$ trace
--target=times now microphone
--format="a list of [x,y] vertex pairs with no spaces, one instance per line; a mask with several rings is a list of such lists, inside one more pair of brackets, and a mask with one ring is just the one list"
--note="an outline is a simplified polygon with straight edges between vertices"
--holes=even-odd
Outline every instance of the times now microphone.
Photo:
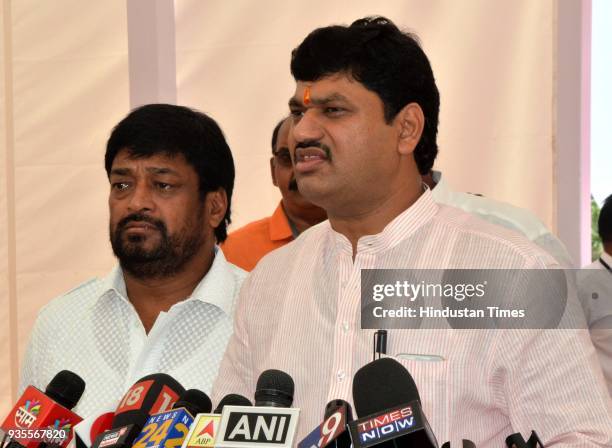
[[271,369],[263,372],[258,379],[255,395],[255,407],[243,406],[225,406],[222,413],[217,447],[226,448],[236,448],[271,447],[288,448],[293,445],[299,414],[299,409],[290,407],[293,401],[294,383],[291,377],[284,372]]
[[374,446],[387,447],[412,446],[423,448],[438,448],[438,444],[422,411],[418,391],[415,383],[408,371],[398,362],[390,358],[380,358],[359,369],[355,375],[353,383],[353,397],[356,414],[362,418],[350,423],[349,428],[354,448],[365,448]]
[[535,431],[532,431],[530,437],[526,442],[520,433],[516,433],[511,435],[507,437],[505,441],[507,448],[545,448]]
[[52,444],[58,446],[66,446],[70,440],[73,426],[83,419],[71,411],[83,394],[85,387],[85,383],[81,377],[71,371],[63,370],[56,375],[49,383],[44,393],[33,386],[28,386],[1,426],[4,435],[2,443],[4,447],[7,436],[10,440],[7,447],[21,447],[32,448]]
[[166,374],[158,373],[143,377],[131,387],[123,397],[115,412],[111,428],[98,436],[93,443],[92,448],[126,448],[131,447],[133,442],[140,432],[151,414],[168,411],[172,406],[186,390],[173,378]]
[[343,400],[332,400],[327,404],[323,422],[318,426],[300,442],[298,444],[298,448],[322,448],[326,447],[335,448],[349,448],[351,444],[350,436],[347,427],[348,422],[352,421],[352,413],[350,404]]
[[170,447],[174,448],[182,445],[194,420],[194,416],[200,413],[210,412],[212,408],[212,404],[209,397],[202,391],[195,389],[191,389],[184,392],[174,405],[172,410],[155,414],[150,416],[140,434],[134,441],[133,448],[154,448]]
[[252,406],[252,404],[247,398],[237,394],[227,394],[220,402],[212,413],[201,413],[197,414],[192,424],[188,434],[182,444],[182,448],[215,448],[222,411],[224,407],[228,405],[233,406]]

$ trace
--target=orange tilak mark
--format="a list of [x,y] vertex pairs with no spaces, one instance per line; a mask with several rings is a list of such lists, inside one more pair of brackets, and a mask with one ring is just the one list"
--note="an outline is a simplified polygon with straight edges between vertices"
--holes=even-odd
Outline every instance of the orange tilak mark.
[[311,101],[310,94],[310,87],[306,87],[304,91],[303,100],[304,105],[309,105]]

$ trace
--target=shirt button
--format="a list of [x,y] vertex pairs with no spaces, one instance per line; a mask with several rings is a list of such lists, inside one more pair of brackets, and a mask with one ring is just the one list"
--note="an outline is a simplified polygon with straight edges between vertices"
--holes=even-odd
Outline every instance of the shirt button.
[[342,323],[342,327],[345,333],[347,333],[349,330],[349,323],[345,321],[345,322]]
[[341,287],[344,288],[346,287],[347,283],[348,282],[344,281],[341,283]]
[[345,378],[346,377],[346,373],[342,370],[339,370],[337,373],[337,380],[338,382],[342,382]]

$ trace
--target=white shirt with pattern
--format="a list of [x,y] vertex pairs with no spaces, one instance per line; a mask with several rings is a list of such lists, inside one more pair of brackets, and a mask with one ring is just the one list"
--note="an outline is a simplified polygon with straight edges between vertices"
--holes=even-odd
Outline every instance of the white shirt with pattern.
[[93,279],[52,301],[40,311],[32,332],[21,373],[20,394],[28,384],[44,390],[51,379],[61,370],[68,369],[80,375],[86,382],[85,393],[74,410],[83,418],[108,408],[109,403],[117,402],[129,387],[145,375],[162,372],[171,375],[187,389],[196,388],[210,394],[228,340],[232,331],[232,315],[238,292],[247,272],[226,261],[221,250],[216,247],[216,254],[210,269],[194,290],[190,297],[174,305],[166,312],[161,312],[150,331],[147,335],[141,321],[127,296],[122,271],[118,266],[105,279]]

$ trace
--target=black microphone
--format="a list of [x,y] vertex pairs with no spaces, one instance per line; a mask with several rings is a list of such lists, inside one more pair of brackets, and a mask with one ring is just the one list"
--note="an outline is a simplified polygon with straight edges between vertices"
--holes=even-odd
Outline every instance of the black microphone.
[[544,448],[543,444],[535,431],[532,431],[530,437],[526,442],[520,433],[516,433],[511,435],[506,438],[505,443],[508,448]]
[[252,402],[243,396],[238,394],[228,394],[220,401],[218,405],[213,412],[215,414],[221,414],[224,407],[228,405],[233,406],[252,406]]
[[151,414],[155,414],[168,411],[185,391],[180,383],[167,374],[158,373],[143,377],[134,384],[125,394],[116,410],[110,430],[106,431],[98,436],[94,442],[91,448],[126,448],[131,447],[135,439],[140,433]]
[[337,399],[329,402],[326,406],[324,417],[325,422],[329,420],[335,413],[339,413],[343,417],[344,423],[342,430],[331,438],[330,437],[330,442],[324,445],[333,448],[351,448],[351,440],[347,425],[353,421],[352,410],[351,405],[344,400]]
[[[85,381],[78,375],[68,370],[64,370],[55,375],[46,388],[44,393],[33,386],[28,386],[1,426],[3,434],[2,446],[7,444],[6,448],[13,448],[24,447],[31,448],[52,445],[66,445],[71,438],[72,432],[70,428],[83,419],[71,411],[83,394],[85,387]],[[56,421],[63,421],[60,429],[55,427]],[[28,432],[39,435],[35,438],[28,437]]]
[[398,362],[390,358],[380,358],[359,369],[355,375],[353,383],[353,396],[356,414],[361,418],[350,423],[349,428],[354,448],[412,446],[426,448],[438,448],[438,444],[422,411],[419,394],[415,382],[407,370]]
[[294,387],[294,383],[291,377],[286,373],[282,371],[274,369],[270,369],[262,372],[257,382],[255,395],[255,406],[272,407],[290,407],[293,401]]
[[290,407],[293,401],[294,383],[291,377],[287,373],[272,369],[263,372],[258,379],[255,394],[255,406],[234,406],[224,405],[220,423],[219,436],[215,439],[216,446],[230,446],[234,448],[251,448],[265,446],[274,446],[279,448],[292,447],[297,427],[297,422],[300,410]]
[[192,416],[194,416],[200,413],[209,413],[212,408],[212,402],[207,394],[197,389],[189,389],[184,392],[175,403],[172,408],[173,409],[185,408]]
[[139,435],[134,439],[133,448],[149,448],[178,447],[182,445],[189,432],[195,417],[198,413],[206,413],[210,412],[212,408],[212,404],[208,395],[201,391],[196,389],[191,389],[184,392],[175,403],[171,410],[153,414],[147,420]]

